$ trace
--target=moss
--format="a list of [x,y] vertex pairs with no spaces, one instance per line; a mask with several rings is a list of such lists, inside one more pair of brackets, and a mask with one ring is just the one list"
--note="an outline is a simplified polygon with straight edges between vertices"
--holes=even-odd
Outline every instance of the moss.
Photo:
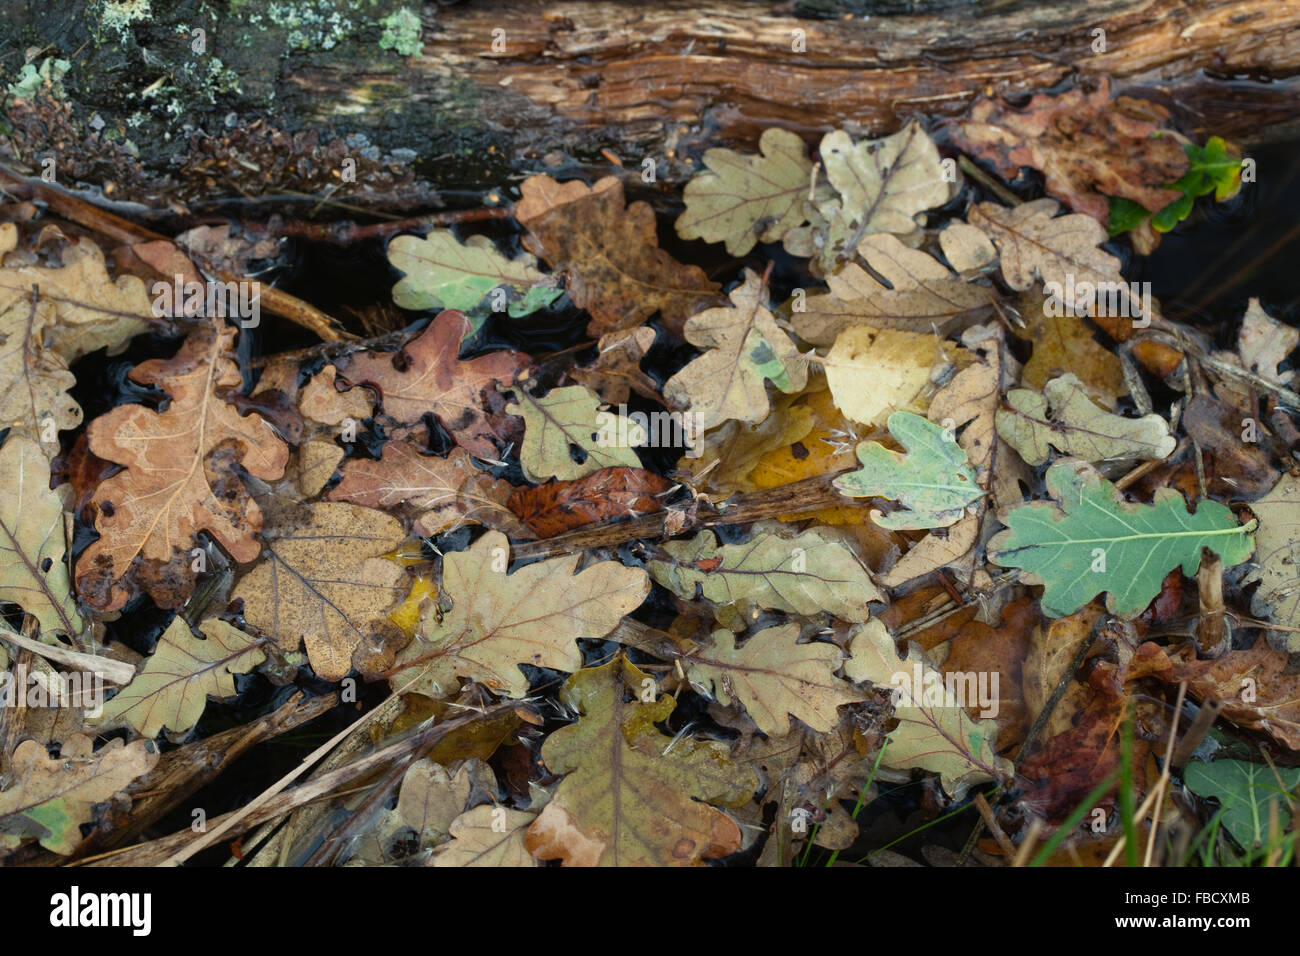
[[[104,30],[115,35],[118,40],[124,40],[130,37],[130,29],[133,24],[151,19],[152,15],[151,0],[104,0],[98,11],[99,23]],[[94,17],[94,2],[89,5],[89,12]]]
[[393,49],[401,56],[419,56],[422,52],[421,40],[422,26],[419,16],[407,8],[403,7],[380,22],[384,29],[379,42],[380,47],[384,49]]

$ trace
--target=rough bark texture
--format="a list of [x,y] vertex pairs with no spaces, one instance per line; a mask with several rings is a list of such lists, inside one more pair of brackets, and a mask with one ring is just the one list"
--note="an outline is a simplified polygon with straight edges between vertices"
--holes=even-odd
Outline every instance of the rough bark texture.
[[[380,45],[383,19],[401,7],[395,0],[177,1],[134,20],[121,12],[140,5],[124,0],[55,3],[10,0],[0,59],[10,80],[30,47],[74,62],[64,81],[71,109],[67,123],[18,121],[9,152],[29,166],[44,148],[88,150],[83,126],[96,112],[104,127],[90,138],[107,150],[137,150],[145,168],[187,196],[333,188],[339,198],[366,191],[341,184],[335,171],[342,156],[466,188],[499,184],[546,157],[577,169],[609,148],[631,166],[651,155],[668,183],[692,174],[691,154],[706,143],[752,146],[763,127],[776,123],[813,137],[836,125],[869,135],[893,131],[907,115],[957,116],[980,94],[1043,90],[1085,72],[1109,73],[1118,92],[1141,91],[1173,108],[1178,125],[1193,135],[1221,134],[1246,144],[1295,135],[1300,104],[1300,0],[998,0],[916,3],[725,0],[620,3],[609,0],[487,0],[421,7],[423,52],[405,57]],[[272,144],[267,152],[302,154],[305,173],[290,163],[271,176],[257,157],[249,170],[219,148],[227,122],[258,117],[282,129],[364,133],[368,138],[324,149],[312,144]],[[99,181],[112,180],[125,159],[101,163]],[[123,182],[124,194],[138,199],[145,186]],[[413,188],[403,196],[413,205],[428,198]],[[205,30],[205,51],[193,50],[198,28]]]

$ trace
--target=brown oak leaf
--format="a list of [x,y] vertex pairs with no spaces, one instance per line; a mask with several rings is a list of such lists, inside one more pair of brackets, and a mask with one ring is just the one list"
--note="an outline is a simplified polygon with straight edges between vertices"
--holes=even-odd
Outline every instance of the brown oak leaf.
[[697,266],[683,264],[659,247],[654,212],[649,204],[637,201],[626,207],[621,181],[607,176],[590,187],[578,180],[561,184],[546,174],[527,178],[520,186],[522,198],[515,207],[515,219],[529,231],[524,247],[567,274],[567,291],[577,306],[590,312],[589,334],[598,336],[639,325],[658,311],[666,327],[679,338],[686,320],[700,310],[719,303],[720,288]]
[[540,537],[551,537],[573,528],[597,521],[648,514],[663,510],[661,495],[672,487],[672,483],[657,474],[643,469],[624,467],[609,467],[577,480],[552,482],[536,487],[516,489],[509,498],[508,507]]
[[1188,159],[1176,138],[1163,134],[1161,125],[1136,113],[1158,116],[1159,106],[1122,97],[1112,100],[1108,79],[1103,77],[1095,92],[1073,89],[1058,95],[1037,94],[1022,109],[984,98],[971,108],[970,118],[953,126],[953,141],[961,148],[993,163],[1001,175],[1013,179],[1025,165],[1043,171],[1047,192],[1065,201],[1076,212],[1086,213],[1105,225],[1109,220],[1109,196],[1128,198],[1154,213],[1178,197],[1178,193],[1160,187],[1178,180],[1188,168]]
[[254,413],[243,417],[221,392],[240,387],[241,375],[229,352],[236,331],[205,325],[192,332],[173,359],[148,359],[129,372],[133,381],[165,390],[170,399],[165,411],[156,412],[142,405],[122,405],[95,419],[88,428],[89,450],[100,458],[125,466],[125,470],[105,480],[94,494],[100,538],[88,547],[77,563],[77,590],[83,600],[100,611],[117,610],[131,595],[121,580],[137,558],[162,564],[185,557],[200,530],[206,531],[240,563],[258,557],[262,512],[239,477],[236,465],[257,478],[272,480],[282,476],[289,451],[270,424]]
[[433,413],[459,445],[477,456],[496,459],[498,452],[492,440],[494,422],[484,395],[494,391],[497,383],[511,384],[517,373],[528,367],[528,359],[520,352],[505,350],[463,361],[458,358],[461,342],[472,326],[464,314],[454,309],[441,312],[424,332],[398,352],[371,351],[355,354],[339,363],[339,376],[351,385],[368,385],[379,393],[385,415],[406,426],[418,423],[425,414]]

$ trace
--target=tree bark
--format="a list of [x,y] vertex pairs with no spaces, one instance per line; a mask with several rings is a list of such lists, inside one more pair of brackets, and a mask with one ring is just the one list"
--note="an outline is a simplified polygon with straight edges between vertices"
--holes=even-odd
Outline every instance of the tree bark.
[[[927,0],[900,14],[882,0],[722,0],[619,3],[608,0],[481,0],[423,7],[422,52],[407,57],[381,45],[381,17],[398,7],[397,0],[337,0],[343,27],[293,27],[253,12],[261,5],[177,0],[151,18],[107,34],[84,3],[53,17],[45,3],[11,1],[12,45],[74,58],[66,96],[79,123],[94,116],[117,134],[102,143],[131,141],[145,170],[181,188],[181,198],[294,189],[319,195],[338,158],[314,153],[267,174],[279,145],[241,165],[229,155],[195,157],[195,128],[220,141],[231,119],[263,119],[280,129],[361,132],[380,150],[411,149],[399,158],[422,179],[472,190],[501,185],[543,158],[578,171],[585,163],[608,168],[607,149],[633,169],[651,156],[665,182],[689,178],[699,148],[719,144],[753,148],[761,129],[777,123],[814,139],[835,126],[866,136],[892,132],[909,116],[958,116],[981,94],[1015,95],[1048,89],[1084,73],[1114,76],[1114,91],[1150,96],[1172,109],[1177,126],[1200,139],[1215,133],[1248,145],[1300,134],[1300,0]],[[47,123],[24,126],[11,151],[27,159],[61,143]],[[200,25],[208,30],[205,53],[193,53],[190,37]],[[809,18],[810,11],[841,11],[833,18]],[[124,182],[127,199],[144,187]]]

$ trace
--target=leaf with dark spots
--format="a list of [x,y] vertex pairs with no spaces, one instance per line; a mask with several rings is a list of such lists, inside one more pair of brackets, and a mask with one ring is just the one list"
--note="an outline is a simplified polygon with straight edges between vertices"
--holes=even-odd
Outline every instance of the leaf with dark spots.
[[643,515],[663,510],[662,494],[673,486],[667,479],[643,469],[611,466],[575,481],[557,481],[536,487],[516,489],[509,498],[508,507],[540,537],[547,538],[589,523]]

